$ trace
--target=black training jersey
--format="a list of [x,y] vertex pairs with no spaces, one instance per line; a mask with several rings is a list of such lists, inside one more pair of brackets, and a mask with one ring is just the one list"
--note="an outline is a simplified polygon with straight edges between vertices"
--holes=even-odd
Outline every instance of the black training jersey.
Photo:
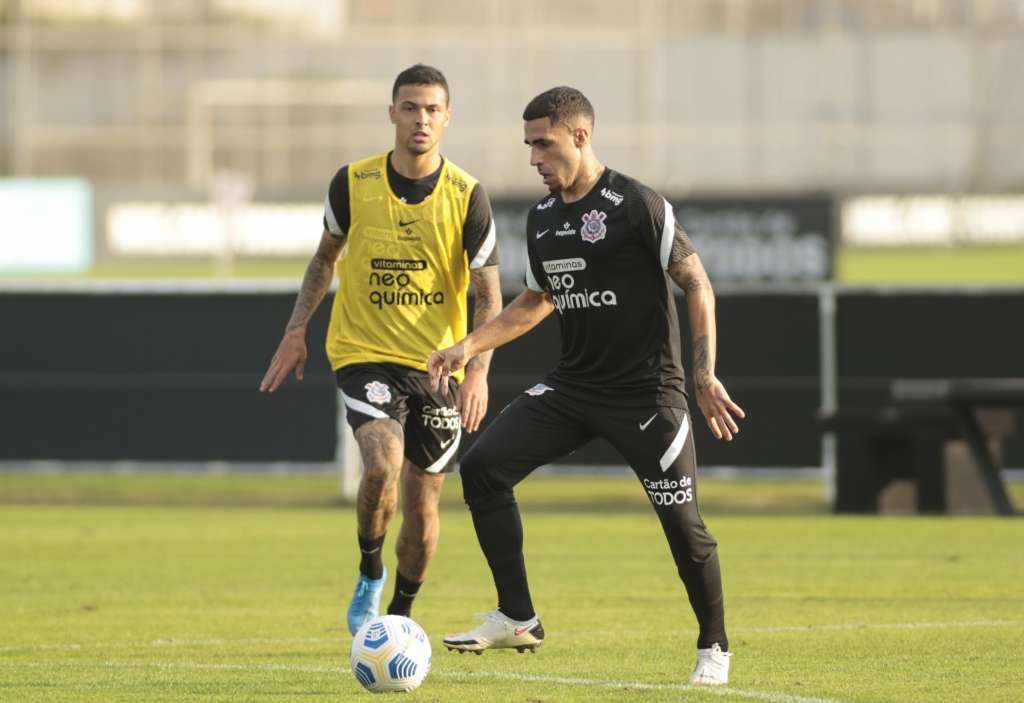
[[606,168],[598,182],[582,200],[566,204],[559,193],[550,194],[530,210],[527,220],[527,286],[551,294],[560,321],[562,345],[560,362],[549,378],[566,389],[614,396],[620,402],[639,405],[654,404],[686,408],[677,311],[666,272],[677,225],[671,205],[653,190],[627,176]]

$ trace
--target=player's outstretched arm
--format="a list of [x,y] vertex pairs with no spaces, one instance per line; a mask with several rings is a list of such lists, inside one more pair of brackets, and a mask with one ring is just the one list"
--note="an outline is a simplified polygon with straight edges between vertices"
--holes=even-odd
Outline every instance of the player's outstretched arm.
[[296,379],[302,380],[307,356],[305,337],[307,325],[315,310],[328,291],[333,277],[335,263],[346,242],[347,236],[337,236],[325,230],[318,247],[306,270],[297,299],[283,337],[260,384],[260,392],[274,392],[294,369]]
[[715,438],[731,441],[740,430],[733,416],[744,418],[746,414],[729,396],[724,386],[715,376],[716,344],[715,297],[710,281],[698,255],[693,249],[684,231],[678,226],[668,268],[669,274],[686,296],[688,314],[693,343],[693,374],[698,404]]
[[[466,376],[459,389],[457,404],[464,428],[469,432],[475,432],[486,414],[489,394],[487,382],[487,375],[494,350],[488,350],[480,353],[469,360],[466,366]],[[485,266],[472,270],[470,274],[474,293],[474,314],[473,323],[474,329],[479,329],[500,314],[502,307],[500,280],[497,266]]]
[[549,295],[528,288],[514,300],[495,318],[473,332],[456,345],[432,353],[428,361],[428,371],[435,391],[441,388],[451,374],[465,366],[467,362],[482,353],[490,351],[524,334],[537,325],[553,311],[554,306]]

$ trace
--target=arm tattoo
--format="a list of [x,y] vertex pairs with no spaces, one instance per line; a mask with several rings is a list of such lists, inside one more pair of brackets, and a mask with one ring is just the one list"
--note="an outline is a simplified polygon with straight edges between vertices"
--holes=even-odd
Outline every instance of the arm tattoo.
[[709,368],[709,339],[706,335],[694,340],[693,345],[693,361],[694,383],[698,391],[703,391],[708,389],[711,384],[711,373]]
[[[714,307],[714,293],[709,279],[700,258],[689,243],[688,238],[677,229],[677,234],[673,249],[673,257],[670,261],[668,272],[672,279],[682,290],[687,299],[687,305],[693,338],[693,368],[694,384],[698,393],[707,391],[711,387],[714,376],[715,352],[712,341],[715,334]],[[689,252],[680,258],[675,258],[676,252],[684,250],[684,245],[689,245]]]
[[[706,272],[696,252],[692,251],[682,259],[671,259],[668,268],[668,273],[673,280],[683,291],[687,295],[704,289],[711,290],[711,284]],[[675,253],[675,244],[672,252]]]
[[292,314],[286,327],[286,333],[299,329],[305,328],[316,309],[328,291],[334,274],[334,264],[338,252],[342,249],[347,238],[334,236],[332,246],[325,248],[322,244],[308,265],[297,298]]
[[[473,324],[474,330],[479,328],[494,318],[501,312],[502,306],[500,283],[496,266],[487,266],[471,271],[471,279],[474,291],[475,302]],[[467,369],[476,368],[486,373],[493,355],[493,350],[482,353],[471,359],[467,365]]]
[[706,276],[696,277],[690,279],[683,288],[685,294],[703,288],[710,288],[710,282]]

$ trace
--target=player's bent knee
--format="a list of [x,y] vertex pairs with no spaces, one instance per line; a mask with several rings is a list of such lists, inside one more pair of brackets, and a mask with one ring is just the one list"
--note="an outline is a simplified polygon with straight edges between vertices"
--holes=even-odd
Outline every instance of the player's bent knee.
[[506,504],[514,504],[512,491],[519,479],[511,466],[507,447],[502,447],[496,442],[489,442],[486,435],[472,447],[462,459],[460,472],[462,479],[464,500],[471,506],[490,496],[503,496],[499,499]]
[[499,499],[507,502],[515,500],[512,496],[512,488],[498,476],[491,472],[479,471],[477,472],[463,475],[463,496],[466,503],[472,507],[492,499]]
[[464,498],[469,502],[470,497],[489,493],[488,486],[491,482],[487,474],[493,465],[488,461],[487,457],[474,446],[467,453],[462,459],[460,467],[460,474],[462,479]]
[[462,478],[463,496],[466,504],[471,504],[475,499],[487,496],[494,491],[488,490],[488,481],[484,478],[479,471],[466,471],[466,466],[464,463],[461,470]]
[[367,464],[364,468],[363,474],[361,478],[361,483],[364,489],[377,493],[381,493],[387,489],[395,482],[396,474],[390,467],[380,464]]
[[464,490],[465,501],[469,507],[471,512],[478,515],[490,513],[501,509],[505,507],[516,505],[514,494],[510,489],[506,489],[495,492],[485,492],[477,494],[470,494]]
[[717,542],[710,533],[702,522],[699,526],[691,527],[685,535],[685,542],[690,561],[701,564],[710,561],[716,552],[717,546]]
[[708,541],[702,538],[670,538],[669,542],[672,555],[681,576],[684,576],[684,571],[703,565],[711,561],[717,552],[717,544],[714,540]]
[[716,553],[717,549],[717,543],[713,541],[697,540],[690,544],[689,553],[689,560],[698,564],[704,564],[711,560]]
[[672,510],[666,512],[658,511],[667,540],[677,564],[685,562],[701,564],[711,560],[718,544],[697,512],[689,510],[684,511]]

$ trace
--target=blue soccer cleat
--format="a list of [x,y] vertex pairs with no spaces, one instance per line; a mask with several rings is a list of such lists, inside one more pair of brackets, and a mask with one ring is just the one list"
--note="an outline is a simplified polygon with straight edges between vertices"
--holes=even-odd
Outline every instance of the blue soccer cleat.
[[381,579],[370,579],[361,573],[348,609],[347,618],[350,634],[354,635],[363,624],[379,615],[381,597],[387,577],[387,572],[385,568]]

